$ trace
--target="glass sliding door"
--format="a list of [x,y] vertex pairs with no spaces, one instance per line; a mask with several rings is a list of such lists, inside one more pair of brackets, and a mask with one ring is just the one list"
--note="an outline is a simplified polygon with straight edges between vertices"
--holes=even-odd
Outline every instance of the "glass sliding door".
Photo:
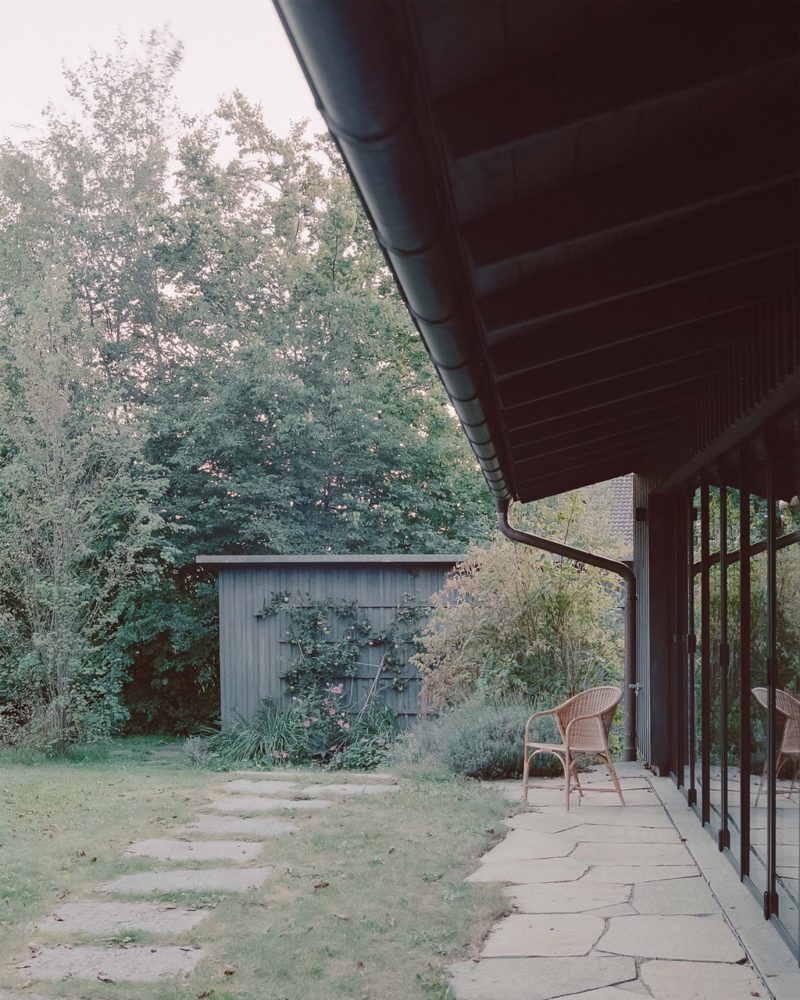
[[708,677],[706,688],[708,693],[707,716],[707,732],[709,821],[713,830],[719,834],[723,826],[723,792],[727,793],[723,739],[725,705],[723,675],[723,660],[726,641],[725,624],[724,568],[721,547],[722,524],[724,517],[723,505],[726,501],[726,490],[716,485],[709,485],[707,502],[708,518],[708,555],[706,563],[708,601],[706,646]]
[[[768,510],[766,497],[754,492],[750,489],[748,506],[749,558],[749,585],[750,599],[747,615],[750,673],[750,724],[749,728],[750,816],[749,840],[751,853],[749,861],[750,878],[757,893],[762,894],[767,891],[769,854],[768,819],[768,665],[769,647],[768,624],[768,554],[767,550]],[[764,485],[759,486],[766,493],[764,455],[754,453],[749,456],[750,487],[758,480]]]
[[800,960],[800,412],[794,410],[777,417],[699,474],[699,482],[689,482],[676,496],[676,600],[673,677],[676,691],[676,777],[701,817],[763,907],[764,917],[773,922]]
[[692,553],[691,615],[690,622],[692,629],[691,644],[693,652],[690,659],[691,711],[691,725],[693,748],[692,766],[696,804],[704,821],[705,813],[703,806],[706,783],[703,764],[704,754],[703,697],[703,650],[704,646],[703,623],[703,491],[699,486],[695,491],[693,500]]
[[785,425],[781,429],[775,463],[776,532],[775,549],[775,674],[773,740],[775,839],[774,837],[776,916],[790,940],[800,942],[800,780],[800,645],[800,495],[797,425]]

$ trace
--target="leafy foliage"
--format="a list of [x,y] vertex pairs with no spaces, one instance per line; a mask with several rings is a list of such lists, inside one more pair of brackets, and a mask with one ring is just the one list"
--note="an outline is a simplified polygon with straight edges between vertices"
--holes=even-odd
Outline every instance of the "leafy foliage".
[[[598,570],[499,539],[486,547],[472,546],[465,562],[454,569],[440,592],[431,599],[435,609],[420,637],[424,649],[413,657],[423,676],[423,696],[433,709],[455,702],[474,691],[546,697],[551,705],[591,685],[619,680],[622,671],[623,645],[619,581]],[[615,545],[602,523],[603,486],[552,501],[528,513],[533,531],[612,552]]]
[[[457,775],[486,779],[513,778],[521,776],[523,763],[524,727],[527,719],[544,704],[513,698],[493,698],[479,693],[472,695],[439,716],[422,716],[408,732],[403,734],[391,751],[391,763],[400,773],[412,776],[444,779]],[[561,774],[560,766],[554,758],[538,756],[534,759],[531,773],[538,775]],[[557,731],[552,727],[541,731],[540,738],[548,740],[558,739]]]
[[[0,518],[4,529],[0,602],[0,697],[7,715],[30,720],[33,703],[52,704],[64,692],[48,678],[60,661],[93,706],[103,705],[98,733],[120,727],[129,711],[136,728],[186,730],[210,714],[217,700],[215,593],[212,581],[194,566],[198,553],[462,552],[468,538],[485,535],[489,503],[472,457],[405,311],[342,164],[328,138],[310,138],[301,122],[282,138],[268,130],[259,107],[236,92],[205,118],[185,118],[175,106],[172,88],[182,46],[162,30],[133,46],[124,42],[65,74],[73,112],[47,112],[43,137],[32,144],[0,147],[0,356],[6,364],[0,418]],[[68,517],[71,526],[59,543],[71,585],[55,588],[56,568],[31,570],[26,591],[20,576],[36,535],[53,531]],[[57,443],[62,479],[48,480],[43,463]],[[62,439],[47,439],[51,425]]]
[[357,712],[350,712],[342,699],[344,687],[340,684],[330,686],[322,692],[294,698],[285,712],[266,700],[252,720],[239,719],[232,727],[223,731],[211,731],[191,741],[191,756],[200,765],[227,768],[246,763],[250,766],[270,768],[283,765],[324,764],[333,768],[373,769],[384,760],[397,733],[397,720],[393,712],[371,700]]
[[165,483],[143,456],[135,418],[119,420],[119,398],[97,370],[85,324],[68,299],[59,267],[45,258],[39,261],[36,296],[31,275],[21,289],[8,282],[0,307],[0,349],[6,357],[0,381],[0,421],[2,448],[0,466],[0,671],[0,735],[6,742],[30,744],[57,752],[75,740],[90,741],[107,737],[127,719],[121,693],[130,659],[111,636],[135,611],[137,596],[159,577],[164,554],[159,536],[163,525],[156,509]]
[[367,647],[381,648],[381,658],[376,670],[370,693],[372,698],[388,687],[398,691],[404,690],[408,680],[409,651],[416,646],[416,634],[420,622],[429,611],[429,607],[416,604],[410,595],[404,595],[403,603],[396,608],[394,618],[381,630],[374,630],[367,612],[352,600],[336,601],[332,599],[292,603],[288,591],[270,595],[259,615],[268,616],[284,611],[288,618],[285,639],[297,650],[294,659],[282,677],[288,691],[295,697],[315,696],[341,680],[357,678],[360,668],[375,669],[372,665],[361,660],[362,650]]

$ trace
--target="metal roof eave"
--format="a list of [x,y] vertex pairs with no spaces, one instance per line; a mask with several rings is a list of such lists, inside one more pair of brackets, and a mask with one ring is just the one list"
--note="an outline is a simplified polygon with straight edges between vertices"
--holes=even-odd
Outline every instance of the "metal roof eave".
[[408,308],[456,412],[499,509],[506,509],[514,491],[493,389],[488,383],[479,323],[469,287],[441,173],[436,166],[436,146],[407,63],[413,48],[401,9],[394,3],[273,0],[317,103],[347,167]]

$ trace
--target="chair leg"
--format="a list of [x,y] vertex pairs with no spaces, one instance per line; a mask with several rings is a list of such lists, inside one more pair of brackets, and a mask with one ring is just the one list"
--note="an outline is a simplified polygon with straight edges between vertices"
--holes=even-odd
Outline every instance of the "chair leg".
[[526,806],[528,802],[528,789],[530,766],[530,760],[533,755],[529,755],[526,746],[524,753],[523,784],[523,799]]
[[567,750],[564,758],[562,762],[564,768],[565,776],[566,811],[570,811],[570,784],[571,768],[569,751]]
[[604,759],[613,784],[620,799],[622,806],[625,806],[625,802],[622,793],[612,758],[609,754]]
[[580,781],[578,767],[578,760],[573,760],[571,767],[575,781],[576,786],[579,793],[580,798],[584,797],[584,793]]

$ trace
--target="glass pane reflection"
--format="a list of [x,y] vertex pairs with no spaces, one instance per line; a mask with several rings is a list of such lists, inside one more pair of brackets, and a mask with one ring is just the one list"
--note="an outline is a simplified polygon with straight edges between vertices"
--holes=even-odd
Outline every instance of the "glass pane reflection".
[[709,486],[709,549],[711,560],[708,571],[709,601],[709,626],[708,643],[709,665],[709,724],[708,729],[709,749],[709,800],[712,813],[710,818],[713,827],[718,828],[721,822],[722,746],[722,681],[720,657],[722,604],[720,552],[720,516],[721,490],[715,486]]
[[694,633],[695,637],[695,651],[693,659],[693,672],[694,718],[692,722],[694,729],[694,751],[695,755],[694,774],[698,803],[702,802],[702,780],[703,776],[702,765],[703,740],[702,725],[702,646],[703,642],[702,627],[702,574],[700,570],[702,556],[701,535],[701,491],[697,488],[694,498],[694,507],[696,515],[693,525],[693,558],[694,562],[692,604]]
[[775,697],[776,720],[775,733],[776,801],[776,887],[781,921],[790,928],[796,927],[798,918],[798,885],[800,878],[800,785],[797,778],[800,767],[800,545],[795,535],[800,525],[800,509],[796,504],[780,503],[779,508],[779,536],[776,556],[777,612],[776,654],[777,682]]
[[767,710],[767,660],[768,654],[767,579],[768,557],[763,543],[766,537],[766,502],[763,498],[752,496],[750,502],[750,544],[756,548],[750,558],[750,625],[751,705],[750,756],[751,807],[750,812],[751,879],[761,889],[766,891],[767,837]]
[[727,574],[727,607],[729,662],[727,673],[728,707],[727,732],[728,790],[728,810],[730,849],[736,858],[740,858],[740,791],[741,739],[741,692],[740,687],[741,665],[741,635],[739,626],[741,605],[740,592],[740,494],[738,489],[727,489],[727,515],[726,550],[729,554]]

